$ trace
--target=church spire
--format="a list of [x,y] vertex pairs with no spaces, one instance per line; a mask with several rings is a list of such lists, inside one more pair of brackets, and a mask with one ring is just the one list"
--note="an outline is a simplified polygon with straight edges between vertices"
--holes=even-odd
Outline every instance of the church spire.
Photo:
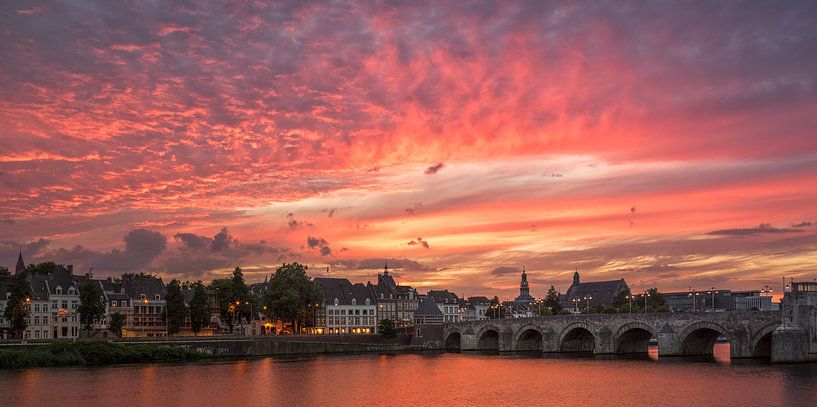
[[388,267],[387,260],[385,260],[384,263],[384,275],[387,276],[388,276]]
[[18,259],[16,264],[15,273],[19,273],[23,272],[25,268],[25,264],[22,256],[22,252],[20,248]]

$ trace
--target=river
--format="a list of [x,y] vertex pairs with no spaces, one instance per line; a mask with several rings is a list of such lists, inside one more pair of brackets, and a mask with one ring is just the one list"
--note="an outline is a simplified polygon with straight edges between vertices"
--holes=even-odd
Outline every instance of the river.
[[340,406],[353,405],[370,406],[403,405],[438,406],[481,405],[490,406],[513,405],[638,406],[817,406],[817,364],[773,365],[756,361],[729,361],[728,344],[718,344],[713,358],[659,358],[653,348],[648,356],[633,358],[611,357],[573,357],[521,354],[444,353],[286,357],[197,363],[136,365],[90,368],[59,368],[0,371],[0,405],[15,406],[234,406]]

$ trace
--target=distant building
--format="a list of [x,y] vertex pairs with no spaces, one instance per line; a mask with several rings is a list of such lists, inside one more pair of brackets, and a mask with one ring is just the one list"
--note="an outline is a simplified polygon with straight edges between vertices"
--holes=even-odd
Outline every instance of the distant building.
[[433,299],[429,297],[420,298],[420,302],[418,307],[414,314],[414,325],[442,325],[444,321],[444,315]]
[[773,302],[771,296],[762,295],[761,290],[745,290],[743,291],[732,291],[731,296],[734,301],[734,309],[740,310],[779,311],[779,303]]
[[473,296],[466,299],[460,299],[460,306],[463,310],[462,317],[462,321],[472,321],[488,319],[487,313],[490,308],[491,300],[483,296]]
[[314,278],[315,283],[323,293],[325,313],[324,330],[316,333],[339,334],[372,334],[377,332],[377,305],[373,294],[369,288],[362,284],[351,284],[347,278],[324,278]]
[[378,274],[378,280],[376,285],[367,284],[377,302],[377,320],[389,319],[394,322],[396,327],[402,327],[411,325],[414,311],[418,308],[418,295],[415,289],[409,286],[402,286],[397,284],[392,275],[389,274],[388,266],[386,263],[383,274]]
[[458,322],[462,319],[461,314],[465,311],[460,308],[460,301],[456,294],[447,290],[432,290],[427,293],[427,297],[431,298],[434,303],[443,314],[444,322]]
[[716,290],[702,291],[691,290],[687,291],[662,293],[669,308],[674,312],[703,311],[727,311],[735,309],[735,303],[731,290],[717,289]]
[[536,300],[530,295],[530,291],[526,273],[524,267],[523,268],[521,276],[520,289],[520,294],[514,300],[518,305],[527,307]]
[[145,337],[166,336],[167,330],[165,314],[166,310],[165,287],[161,278],[142,274],[123,275],[122,282],[123,289],[132,305],[132,310],[122,331],[123,337]]
[[621,292],[629,288],[624,279],[581,283],[578,271],[576,271],[573,278],[573,282],[565,294],[559,298],[561,305],[564,309],[570,310],[577,312],[588,307],[612,305],[614,298]]
[[52,316],[51,323],[52,339],[73,339],[79,337],[80,331],[80,321],[78,312],[79,300],[79,287],[73,273],[73,266],[69,265],[64,267],[60,266],[52,272],[46,275],[40,275],[32,277],[32,283],[41,286],[43,281],[48,292],[48,296],[51,303],[49,308]]

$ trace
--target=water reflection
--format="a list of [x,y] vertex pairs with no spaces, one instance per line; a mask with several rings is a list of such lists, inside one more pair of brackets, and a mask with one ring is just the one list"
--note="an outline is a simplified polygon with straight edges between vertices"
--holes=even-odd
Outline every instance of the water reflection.
[[38,369],[0,372],[0,390],[4,405],[26,406],[57,405],[63,406],[106,405],[150,406],[165,405],[189,406],[232,405],[391,405],[403,403],[434,405],[540,405],[544,404],[593,406],[610,405],[817,405],[817,365],[775,365],[754,361],[729,361],[729,345],[718,344],[712,357],[695,359],[660,357],[654,347],[644,354],[621,357],[530,353],[502,354],[487,352],[327,356],[306,356],[192,364],[142,365],[99,368]]

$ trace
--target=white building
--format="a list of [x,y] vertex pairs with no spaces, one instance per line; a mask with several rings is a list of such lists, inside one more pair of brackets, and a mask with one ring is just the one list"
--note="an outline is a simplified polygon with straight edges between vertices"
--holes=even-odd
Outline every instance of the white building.
[[428,292],[427,296],[433,300],[435,304],[443,314],[444,322],[458,322],[462,320],[465,312],[465,308],[460,306],[459,298],[453,293],[446,290],[432,290]]
[[372,334],[377,333],[378,318],[376,301],[370,289],[362,284],[351,284],[348,279],[332,278],[315,278],[315,282],[322,292],[324,299],[324,315],[320,318],[323,326],[318,328],[316,333],[337,334]]

